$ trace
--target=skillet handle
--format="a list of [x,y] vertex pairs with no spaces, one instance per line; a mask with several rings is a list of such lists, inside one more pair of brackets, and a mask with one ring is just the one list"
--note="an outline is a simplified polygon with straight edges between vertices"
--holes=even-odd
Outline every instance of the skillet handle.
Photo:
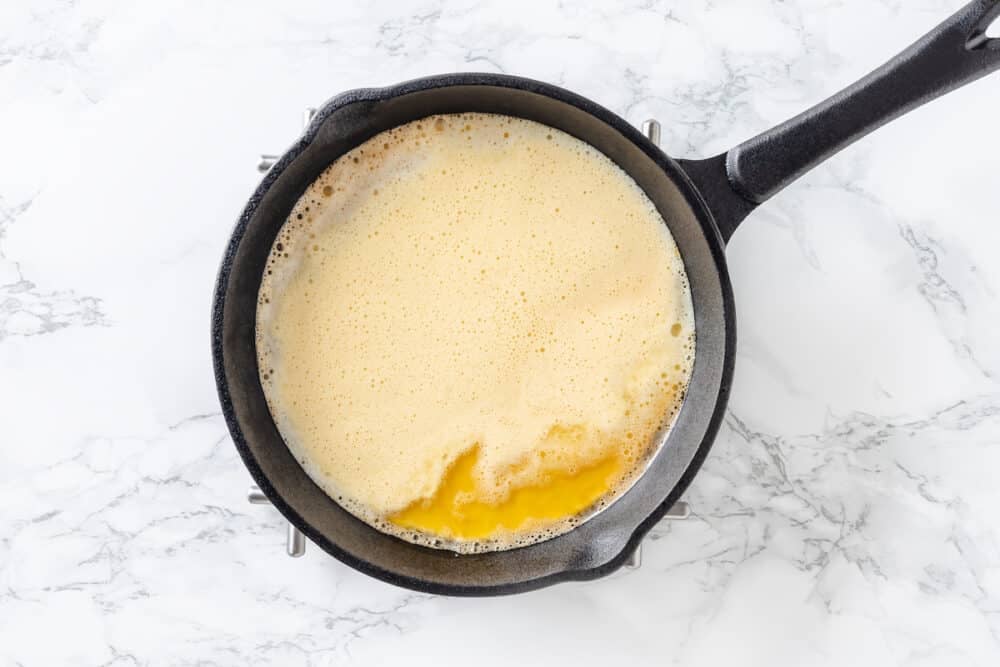
[[986,36],[987,27],[1000,15],[1000,0],[973,0],[895,57],[860,80],[793,118],[744,142],[724,154],[705,160],[681,161],[682,166],[705,198],[726,241],[750,211],[822,161],[886,123],[923,104],[1000,68],[1000,38]]

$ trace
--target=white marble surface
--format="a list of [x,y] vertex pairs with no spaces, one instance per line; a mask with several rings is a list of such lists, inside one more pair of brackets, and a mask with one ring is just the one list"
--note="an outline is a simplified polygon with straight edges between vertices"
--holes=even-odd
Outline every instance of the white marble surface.
[[714,451],[688,494],[694,517],[657,530],[647,542],[642,570],[508,598],[472,600],[414,594],[362,576],[312,548],[302,560],[285,557],[283,521],[273,509],[245,504],[248,477],[228,438],[215,398],[208,343],[209,303],[216,266],[232,223],[257,180],[255,155],[287,145],[298,132],[300,110],[340,91],[452,70],[506,71],[552,81],[592,97],[637,124],[651,115],[664,121],[664,148],[682,158],[713,154],[789,116],[869,70],[956,8],[959,0],[698,0],[608,3],[601,10],[566,2],[362,4],[324,2],[0,2],[0,581],[0,663],[18,665],[247,664],[374,665],[505,664],[838,665],[1000,665],[1000,260],[1000,75],[985,79],[899,121],[811,173],[746,221],[729,248],[741,336],[731,406]]

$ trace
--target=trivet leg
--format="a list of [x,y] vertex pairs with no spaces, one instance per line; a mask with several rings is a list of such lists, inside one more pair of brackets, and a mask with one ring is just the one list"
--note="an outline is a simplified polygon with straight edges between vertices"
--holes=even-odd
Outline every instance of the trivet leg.
[[[288,523],[287,530],[286,553],[292,557],[301,557],[305,552],[306,545],[304,535],[293,524]],[[255,485],[249,488],[247,496],[249,502],[253,504],[270,504],[269,500],[263,492]]]
[[[687,503],[683,501],[677,501],[667,512],[661,521],[687,519],[690,515],[690,509]],[[642,544],[640,543],[625,562],[622,567],[631,570],[637,569],[641,566],[642,554]]]

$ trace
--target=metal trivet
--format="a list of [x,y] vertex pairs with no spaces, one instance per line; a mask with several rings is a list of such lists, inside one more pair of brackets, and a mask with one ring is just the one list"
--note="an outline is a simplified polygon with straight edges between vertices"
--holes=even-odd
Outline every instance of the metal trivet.
[[[306,543],[305,536],[293,524],[287,523],[286,553],[292,557],[300,557],[305,553]],[[664,516],[663,521],[687,519],[690,515],[690,509],[687,503],[683,501],[677,501]],[[655,145],[659,146],[661,131],[661,127],[658,121],[651,119],[642,123],[642,131]],[[249,502],[253,504],[270,504],[268,497],[254,484],[249,490],[247,496]],[[640,543],[623,565],[626,569],[633,570],[640,567],[642,558],[642,544]],[[279,159],[278,155],[262,154],[257,165],[258,171],[262,173],[267,172]],[[307,127],[316,113],[316,108],[306,108],[303,114],[303,128]]]

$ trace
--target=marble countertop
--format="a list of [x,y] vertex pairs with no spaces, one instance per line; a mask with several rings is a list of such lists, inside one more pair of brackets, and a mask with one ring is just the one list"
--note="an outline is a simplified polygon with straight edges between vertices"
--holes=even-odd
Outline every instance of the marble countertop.
[[651,116],[663,122],[663,148],[680,158],[712,155],[805,108],[871,69],[957,8],[960,0],[698,0],[579,4],[538,0],[524,6],[476,1],[361,4],[309,2],[211,3],[17,0],[0,5],[0,488],[0,663],[16,665],[250,664],[369,665],[511,664],[832,665],[1000,665],[1000,344],[1000,196],[1000,76],[984,79],[901,119],[807,175],[743,223],[728,249],[740,328],[735,386],[718,443],[686,496],[694,515],[653,530],[639,570],[507,598],[455,599],[418,594],[369,579],[312,548],[298,561],[284,556],[284,522],[274,509],[245,501],[249,477],[233,449],[217,404],[208,345],[209,307],[217,263],[235,218],[255,184],[257,153],[279,151],[298,135],[301,110],[343,90],[454,70],[500,71],[548,80],[591,97],[637,124]]

